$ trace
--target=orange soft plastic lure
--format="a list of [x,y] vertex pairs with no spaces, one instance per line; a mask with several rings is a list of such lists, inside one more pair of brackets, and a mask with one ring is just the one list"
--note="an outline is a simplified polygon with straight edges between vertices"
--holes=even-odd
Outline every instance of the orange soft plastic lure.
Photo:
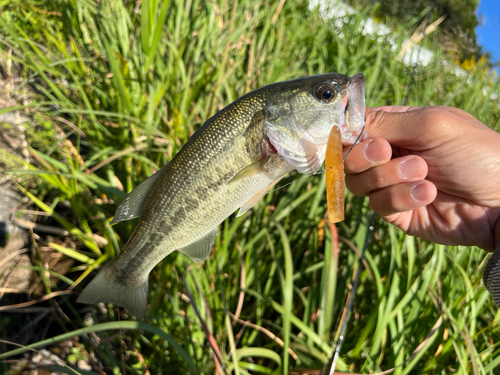
[[333,126],[329,135],[326,150],[325,160],[326,178],[327,210],[328,218],[333,224],[344,220],[344,168],[342,146],[342,137],[341,132],[338,126]]

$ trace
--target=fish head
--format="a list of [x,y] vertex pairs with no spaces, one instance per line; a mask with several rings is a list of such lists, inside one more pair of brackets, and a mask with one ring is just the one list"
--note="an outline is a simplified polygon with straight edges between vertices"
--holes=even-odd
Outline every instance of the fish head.
[[266,117],[265,130],[268,144],[268,149],[277,154],[291,167],[302,173],[314,173],[319,170],[324,161],[328,136],[333,126],[338,126],[341,131],[343,144],[353,144],[361,133],[365,123],[365,97],[364,93],[365,79],[361,73],[351,77],[335,73],[329,73],[281,83],[272,101],[266,108]]

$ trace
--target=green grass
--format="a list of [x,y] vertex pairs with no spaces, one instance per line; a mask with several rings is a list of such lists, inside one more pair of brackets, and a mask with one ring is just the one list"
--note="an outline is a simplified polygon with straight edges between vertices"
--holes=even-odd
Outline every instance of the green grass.
[[[40,224],[58,225],[70,233],[47,244],[43,238],[32,247],[36,254],[45,245],[76,260],[71,287],[67,276],[59,275],[63,283],[56,284],[46,277],[45,263],[37,262],[46,295],[71,288],[76,296],[81,289],[80,282],[96,268],[116,254],[132,232],[135,221],[109,226],[109,219],[126,192],[167,163],[205,119],[246,92],[272,82],[331,71],[352,75],[361,71],[367,78],[367,105],[372,106],[402,104],[412,70],[398,62],[388,43],[380,43],[356,31],[365,14],[353,17],[351,27],[339,30],[307,9],[307,1],[292,2],[222,1],[143,1],[137,12],[136,2],[108,1],[12,2],[0,9],[1,52],[12,50],[12,60],[22,67],[20,74],[25,83],[16,90],[23,92],[30,83],[30,103],[22,107],[34,119],[27,132],[33,162],[28,165],[12,158],[11,174],[24,177],[19,187],[37,209],[51,216],[38,218]],[[332,354],[331,339],[338,337],[339,321],[358,266],[358,258],[368,230],[370,211],[365,200],[347,193],[346,220],[337,226],[339,238],[324,220],[326,211],[324,174],[305,177],[293,173],[244,216],[228,218],[220,228],[215,250],[203,264],[194,264],[177,252],[163,260],[150,276],[150,305],[146,322],[130,322],[122,310],[109,304],[104,310],[74,303],[74,296],[56,295],[50,306],[62,306],[51,315],[65,327],[65,333],[34,344],[33,349],[77,335],[82,345],[67,359],[88,358],[93,351],[107,373],[190,373],[214,373],[219,366],[228,374],[304,373],[299,369],[320,369]],[[433,244],[405,235],[378,219],[367,253],[337,370],[368,373],[397,367],[395,374],[460,373],[493,374],[500,363],[500,315],[481,282],[485,253],[476,247],[451,247]],[[408,99],[410,105],[452,105],[468,111],[493,128],[499,131],[498,82],[479,65],[461,79],[440,64],[418,69]],[[417,19],[406,30],[395,30],[400,44],[421,20]],[[439,55],[439,48],[429,36],[423,43]],[[12,313],[5,312],[0,321],[6,331]],[[13,358],[14,352],[0,354],[0,359]],[[412,360],[407,361],[419,345],[423,344]],[[65,238],[77,246],[62,245]]]

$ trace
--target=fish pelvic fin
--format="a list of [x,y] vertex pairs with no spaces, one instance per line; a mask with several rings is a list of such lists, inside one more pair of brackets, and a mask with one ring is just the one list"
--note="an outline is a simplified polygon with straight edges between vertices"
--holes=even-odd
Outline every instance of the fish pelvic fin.
[[236,217],[238,217],[243,215],[255,205],[267,192],[270,187],[270,186],[267,187],[262,189],[252,196],[240,207]]
[[488,261],[483,273],[483,281],[487,290],[489,291],[496,305],[500,308],[500,246],[494,252]]
[[110,224],[133,219],[141,216],[144,203],[146,199],[149,194],[152,187],[156,181],[160,174],[161,170],[146,179],[142,182],[129,193],[120,204],[117,209],[113,218]]
[[148,278],[138,287],[133,287],[120,282],[114,277],[112,272],[108,272],[113,265],[113,262],[108,262],[95,277],[84,289],[77,300],[78,303],[95,304],[99,302],[108,303],[113,303],[117,305],[122,306],[139,319],[143,319],[146,311],[148,294]]
[[249,210],[266,194],[277,184],[282,177],[280,177],[271,183],[271,184],[264,188],[260,190],[252,196],[240,207],[236,217],[238,217],[243,215]]
[[181,252],[186,255],[190,258],[195,262],[199,262],[203,261],[207,258],[210,253],[212,246],[214,243],[217,232],[217,228],[215,228],[202,238],[187,246],[177,250]]

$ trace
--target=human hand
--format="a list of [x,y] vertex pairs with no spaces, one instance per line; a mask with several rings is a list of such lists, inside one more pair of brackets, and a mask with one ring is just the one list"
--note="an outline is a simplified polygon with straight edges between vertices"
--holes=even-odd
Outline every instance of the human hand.
[[369,196],[370,207],[387,221],[397,226],[408,234],[443,244],[454,245],[476,245],[491,252],[500,244],[500,134],[488,128],[467,112],[452,107],[395,107],[366,108],[366,129],[370,138],[354,146],[351,152],[345,160],[346,185],[354,194]]

